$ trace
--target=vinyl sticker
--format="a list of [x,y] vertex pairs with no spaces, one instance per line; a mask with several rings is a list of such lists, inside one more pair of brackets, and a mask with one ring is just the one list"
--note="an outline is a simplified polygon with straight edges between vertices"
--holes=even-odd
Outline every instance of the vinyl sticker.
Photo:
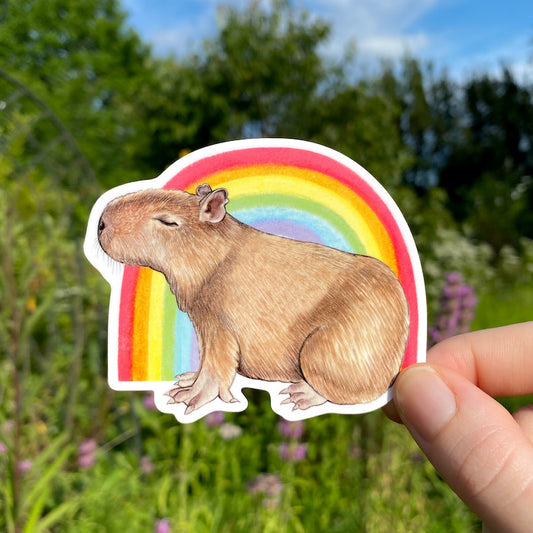
[[219,144],[193,152],[175,162],[155,179],[124,184],[101,195],[90,214],[84,249],[88,258],[111,285],[108,358],[110,386],[117,390],[153,391],[158,410],[172,414],[181,422],[192,422],[214,411],[243,411],[248,403],[241,389],[249,387],[269,391],[273,410],[288,420],[299,420],[326,413],[364,414],[390,401],[392,384],[401,369],[426,358],[426,307],[423,277],[417,250],[405,219],[386,190],[362,167],[342,154],[314,143],[285,139],[252,139]]

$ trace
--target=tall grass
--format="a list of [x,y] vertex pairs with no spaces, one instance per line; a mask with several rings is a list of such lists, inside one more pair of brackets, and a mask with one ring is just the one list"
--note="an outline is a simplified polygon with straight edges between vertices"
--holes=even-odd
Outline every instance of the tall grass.
[[[201,421],[181,427],[164,415],[144,409],[139,401],[134,402],[134,408],[142,423],[142,454],[150,453],[155,469],[151,472],[142,474],[139,457],[127,443],[109,452],[100,451],[95,466],[90,469],[64,472],[56,478],[55,495],[65,501],[72,500],[76,504],[53,531],[80,532],[108,531],[151,532],[158,518],[168,518],[172,532],[321,532],[420,532],[476,531],[478,521],[448,488],[422,456],[404,428],[389,421],[380,413],[357,417],[330,415],[308,421],[302,438],[308,445],[307,458],[297,462],[285,462],[279,456],[279,444],[282,438],[277,429],[278,419],[271,411],[267,399],[254,393],[254,406],[245,413],[227,416],[225,424],[237,424],[242,430],[241,436],[226,440],[218,428],[209,428]],[[264,471],[279,477],[281,489],[278,499],[267,499],[264,494],[250,492],[250,481]]]
[[533,279],[529,283],[522,281],[506,287],[494,284],[490,285],[485,291],[481,292],[478,306],[473,324],[475,330],[502,326],[527,321],[533,320]]

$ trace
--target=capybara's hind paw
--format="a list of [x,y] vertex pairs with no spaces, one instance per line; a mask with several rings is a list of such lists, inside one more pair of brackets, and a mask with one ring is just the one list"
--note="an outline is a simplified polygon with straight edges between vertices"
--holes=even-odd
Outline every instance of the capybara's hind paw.
[[280,394],[286,394],[290,395],[280,403],[285,404],[294,403],[293,410],[301,409],[304,410],[314,406],[320,405],[326,402],[327,400],[319,394],[305,381],[301,381],[293,384],[280,392]]

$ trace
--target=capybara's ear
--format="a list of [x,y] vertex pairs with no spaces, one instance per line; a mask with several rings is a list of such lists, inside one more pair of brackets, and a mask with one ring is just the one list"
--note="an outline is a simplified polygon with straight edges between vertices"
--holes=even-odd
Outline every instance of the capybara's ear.
[[203,222],[218,223],[224,219],[226,212],[225,206],[228,202],[228,195],[226,189],[217,189],[204,197],[200,202],[199,220]]
[[196,191],[196,195],[200,197],[204,197],[211,193],[212,191],[211,187],[207,184],[202,184],[197,187]]

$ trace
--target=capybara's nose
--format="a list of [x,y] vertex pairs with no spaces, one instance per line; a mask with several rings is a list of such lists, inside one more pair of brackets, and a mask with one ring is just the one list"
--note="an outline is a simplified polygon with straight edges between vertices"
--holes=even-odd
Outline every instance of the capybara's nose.
[[102,217],[100,219],[98,226],[98,235],[100,236],[104,229],[105,229],[106,225],[102,215]]

